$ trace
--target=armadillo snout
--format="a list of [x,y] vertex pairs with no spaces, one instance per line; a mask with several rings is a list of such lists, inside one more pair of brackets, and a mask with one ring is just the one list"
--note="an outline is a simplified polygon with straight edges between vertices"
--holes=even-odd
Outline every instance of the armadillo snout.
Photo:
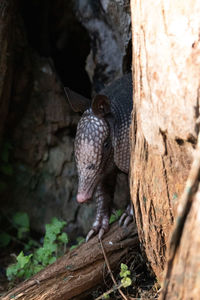
[[79,203],[83,203],[88,201],[92,198],[91,197],[89,194],[85,193],[78,193],[77,196],[77,202]]

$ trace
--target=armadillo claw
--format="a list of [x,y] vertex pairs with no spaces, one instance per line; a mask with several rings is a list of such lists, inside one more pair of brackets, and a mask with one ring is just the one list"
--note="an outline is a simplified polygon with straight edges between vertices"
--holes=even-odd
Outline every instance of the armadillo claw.
[[124,226],[128,226],[133,220],[133,217],[131,216],[127,216],[124,222]]
[[120,216],[119,224],[121,227],[124,223],[125,218],[126,220],[127,214],[128,213],[123,213],[121,217]]
[[96,231],[93,229],[91,229],[88,233],[86,237],[86,242],[88,242],[90,238],[96,234]]
[[86,240],[86,242],[90,240],[89,239],[97,234],[98,234],[98,238],[101,239],[102,239],[103,235],[108,231],[109,227],[109,217],[107,216],[103,216],[105,217],[100,218],[100,221],[99,219],[95,220],[94,224],[93,222],[93,226],[92,228],[87,235]]
[[101,240],[105,232],[106,231],[102,228],[101,228],[98,235],[99,240]]
[[124,213],[121,217],[119,221],[119,225],[122,226],[123,226],[127,227],[133,220],[133,216],[131,215],[127,215],[127,213]]
[[120,218],[119,223],[120,226],[124,226],[127,227],[133,220],[133,209],[132,205],[129,205],[126,210],[122,215]]
[[[86,242],[88,242],[92,237],[96,235],[97,231],[96,231],[93,229],[91,229],[88,233],[86,238]],[[98,235],[99,240],[102,239],[103,236],[106,231],[102,228],[101,228]]]

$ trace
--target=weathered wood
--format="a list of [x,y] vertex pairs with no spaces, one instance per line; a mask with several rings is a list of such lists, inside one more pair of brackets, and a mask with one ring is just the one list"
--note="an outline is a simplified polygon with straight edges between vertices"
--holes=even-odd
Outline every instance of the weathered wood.
[[[101,284],[103,279],[103,273],[105,276],[105,264],[102,251],[97,236],[88,242],[83,244],[73,251],[67,253],[53,264],[44,269],[29,280],[26,281],[10,291],[4,296],[3,295],[2,300],[17,299],[30,300],[49,299],[54,300],[78,298],[82,293],[90,292],[89,291],[98,284]],[[131,224],[126,228],[117,226],[119,224],[114,224],[105,236],[103,240],[103,244],[112,269],[113,268],[118,265],[120,261],[127,252],[130,247],[136,249],[139,247],[137,233],[135,226]]]
[[132,199],[134,204],[139,238],[154,271],[160,282],[163,277],[163,272],[166,262],[166,251],[170,233],[173,227],[174,218],[177,212],[177,206],[188,176],[192,160],[192,155],[196,143],[198,128],[196,121],[199,115],[199,91],[200,81],[199,70],[200,66],[199,53],[200,4],[197,0],[189,1],[185,0],[181,2],[177,0],[157,1],[131,0],[133,38],[133,90],[134,112],[131,130],[132,134],[131,167],[130,185]]
[[200,278],[199,274],[200,270],[200,257],[199,253],[200,245],[200,237],[199,232],[200,224],[200,220],[199,216],[200,212],[200,186],[199,182],[200,168],[200,135],[199,135],[197,148],[191,170],[180,202],[178,208],[178,213],[174,229],[170,240],[168,262],[166,270],[166,275],[160,300],[187,299],[199,299],[200,291]]

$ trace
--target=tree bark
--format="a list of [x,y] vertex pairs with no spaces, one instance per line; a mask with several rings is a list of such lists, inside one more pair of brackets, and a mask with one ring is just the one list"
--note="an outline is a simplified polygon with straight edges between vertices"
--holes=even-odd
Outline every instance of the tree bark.
[[199,182],[200,168],[200,136],[199,134],[197,148],[191,170],[180,202],[178,208],[178,213],[177,218],[170,242],[169,249],[169,255],[164,284],[160,300],[187,299],[199,299],[200,291],[200,278],[199,274],[200,268],[200,258],[199,254],[200,244],[199,228],[200,224],[200,220],[199,216],[200,210],[200,186]]
[[163,280],[163,271],[166,264],[168,239],[173,227],[174,219],[177,213],[177,207],[188,175],[197,138],[198,128],[196,121],[199,115],[199,69],[200,65],[199,54],[200,3],[196,1],[164,1],[154,2],[156,1],[131,0],[133,39],[133,91],[134,110],[131,132],[132,139],[130,184],[132,200],[134,204],[139,238],[154,271],[159,281]]
[[[25,300],[54,299],[58,300],[63,299],[81,299],[84,292],[84,297],[97,285],[102,283],[102,281],[105,276],[105,263],[102,251],[97,236],[88,242],[83,244],[73,251],[67,253],[53,264],[43,270],[30,279],[8,292],[5,296],[0,299],[4,300],[8,300],[12,298],[20,300],[21,299]],[[130,248],[137,250],[139,246],[136,227],[132,224],[125,228],[117,226],[119,224],[114,224],[104,238],[103,241],[104,248],[109,261],[112,268],[116,268]]]

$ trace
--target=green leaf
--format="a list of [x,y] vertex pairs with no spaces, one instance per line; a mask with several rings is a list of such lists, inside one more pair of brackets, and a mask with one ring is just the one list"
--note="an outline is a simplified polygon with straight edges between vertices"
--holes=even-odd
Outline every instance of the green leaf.
[[131,272],[128,270],[126,271],[121,271],[120,273],[120,277],[126,277],[130,276]]
[[16,265],[17,264],[15,264],[8,266],[8,268],[6,270],[6,275],[8,279],[8,280],[12,280],[16,275],[18,271],[18,269]]
[[1,232],[3,233],[0,233],[0,247],[5,247],[9,244],[11,240],[11,236],[5,232]]
[[109,224],[111,224],[119,219],[122,214],[122,210],[117,210],[117,212],[116,210],[114,214],[111,214],[109,222]]
[[14,225],[18,227],[27,228],[29,231],[30,226],[29,222],[29,218],[27,214],[28,213],[21,212],[17,212],[13,217],[13,221]]
[[56,218],[53,218],[50,224],[46,224],[45,228],[46,230],[45,238],[44,239],[44,243],[49,243],[49,242],[53,243],[56,240],[57,236],[57,235],[61,233],[61,231],[66,224],[66,222],[65,221],[61,221]]
[[58,236],[58,240],[65,244],[69,243],[68,242],[68,236],[64,231],[62,234]]
[[120,277],[126,277],[130,275],[130,271],[128,270],[128,266],[125,264],[121,263],[121,268]]
[[53,243],[56,239],[57,235],[54,233],[52,228],[51,225],[47,224],[46,227],[46,233],[44,239],[44,244]]
[[26,276],[26,271],[28,270],[24,269],[22,269],[18,271],[17,276],[17,277],[21,278],[20,277]]
[[110,299],[110,298],[109,294],[105,293],[103,295],[103,299]]
[[38,262],[42,262],[41,263],[45,261],[46,261],[46,257],[47,257],[49,253],[46,252],[48,251],[44,250],[46,249],[42,247],[38,249],[37,249],[35,253],[34,254],[34,260]]
[[60,232],[66,224],[66,222],[64,221],[59,220],[56,218],[52,218],[51,223],[51,224],[53,227],[54,228],[54,232],[58,234],[59,232],[60,234]]
[[57,248],[57,246],[56,244],[52,244],[50,243],[36,250],[34,256],[34,260],[38,261],[38,262],[42,263],[43,266],[47,266],[48,265],[50,260],[51,260],[53,253],[56,252]]
[[44,247],[44,250],[50,254],[54,253],[55,251],[56,253],[57,248],[57,244],[53,243],[54,244],[48,243],[50,244],[46,244]]
[[28,264],[30,260],[33,255],[34,254],[32,254],[25,256],[22,250],[18,256],[17,255],[17,260],[19,267],[20,268],[24,268],[26,264]]
[[116,211],[116,215],[119,217],[117,218],[121,217],[121,216],[123,212],[121,209],[120,209]]
[[124,288],[125,288],[131,285],[132,283],[131,279],[128,277],[124,278],[121,280],[121,282],[122,284]]
[[56,257],[51,257],[49,260],[49,264],[51,264],[55,262],[56,261]]
[[8,280],[11,280],[15,278],[16,277],[21,277],[26,276],[26,272],[27,272],[29,271],[26,271],[30,269],[30,265],[32,254],[25,256],[22,250],[19,255],[18,255],[16,259],[17,259],[17,263],[14,264],[8,267],[6,271],[6,274],[8,278]]
[[127,271],[128,270],[128,266],[125,264],[121,263],[121,271]]
[[109,220],[109,224],[110,224],[114,223],[117,219],[115,215],[113,214],[112,213]]

